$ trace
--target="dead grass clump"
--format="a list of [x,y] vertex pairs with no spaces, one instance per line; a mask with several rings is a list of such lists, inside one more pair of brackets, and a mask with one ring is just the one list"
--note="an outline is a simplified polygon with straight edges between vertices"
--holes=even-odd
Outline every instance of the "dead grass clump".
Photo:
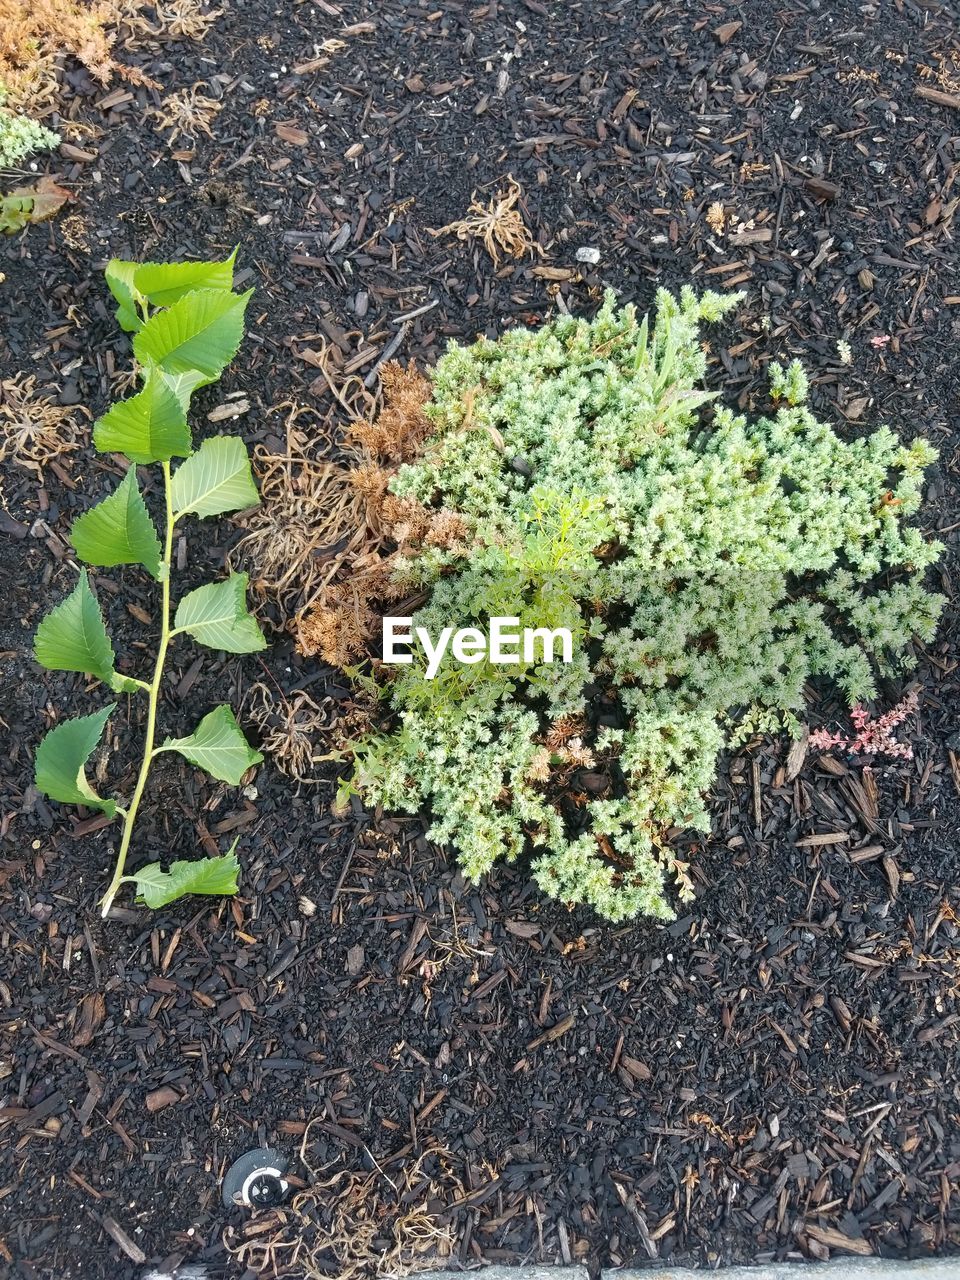
[[198,82],[189,88],[166,96],[159,107],[151,112],[156,122],[157,131],[170,130],[168,141],[171,146],[180,138],[194,144],[199,133],[212,137],[212,123],[221,110],[223,103],[200,92],[205,82]]
[[202,40],[210,27],[223,13],[223,9],[207,9],[200,0],[168,0],[167,4],[162,1],[151,6],[157,18],[155,24],[150,23],[145,15],[141,13],[132,18],[131,24],[135,31],[141,31],[155,38],[185,39]]
[[297,616],[337,572],[343,558],[356,555],[366,539],[368,499],[349,483],[347,469],[333,463],[312,461],[306,454],[306,434],[296,426],[303,415],[313,412],[305,407],[288,402],[278,408],[288,410],[286,421],[287,454],[274,454],[263,446],[256,447],[254,457],[262,503],[243,520],[248,531],[232,550],[228,559],[232,568],[250,572],[252,588],[262,597],[271,600],[286,618]]
[[[358,1276],[403,1277],[431,1268],[452,1254],[455,1238],[453,1226],[441,1220],[436,1206],[465,1194],[462,1183],[448,1172],[449,1165],[439,1152],[429,1151],[405,1168],[398,1185],[381,1170],[367,1175],[344,1170],[297,1193],[287,1207],[255,1215],[240,1229],[227,1228],[223,1243],[239,1265],[259,1276],[277,1279],[296,1276],[300,1280],[357,1280]],[[433,1171],[425,1174],[424,1167],[429,1161]]]
[[430,383],[413,365],[407,368],[390,361],[381,370],[383,401],[379,414],[354,424],[349,433],[350,442],[362,450],[364,457],[343,475],[363,514],[358,537],[338,563],[337,570],[314,596],[295,623],[298,649],[306,656],[318,656],[341,669],[360,659],[379,628],[384,605],[405,598],[411,587],[398,572],[397,557],[425,543],[450,547],[467,535],[462,522],[449,511],[433,512],[412,501],[398,499],[386,490],[395,467],[418,456],[432,427],[424,409],[430,397]]
[[262,446],[254,452],[262,502],[245,520],[247,532],[229,555],[230,566],[249,571],[254,591],[274,602],[296,636],[298,651],[344,669],[366,655],[371,639],[378,634],[384,606],[405,599],[413,589],[402,573],[402,558],[427,545],[466,552],[468,532],[461,518],[449,510],[437,511],[387,492],[390,479],[397,466],[418,456],[432,427],[424,409],[430,397],[430,382],[414,368],[388,362],[381,371],[383,405],[378,415],[371,411],[377,401],[360,385],[335,385],[327,369],[323,374],[342,408],[356,411],[360,403],[368,415],[350,429],[344,464],[315,461],[307,456],[308,435],[296,424],[308,408],[291,404],[286,422],[287,454],[273,454]]
[[0,381],[0,462],[7,459],[42,476],[44,467],[63,454],[78,450],[80,429],[75,421],[75,409],[57,405],[36,390],[36,377]]
[[523,191],[512,175],[508,175],[506,189],[493,196],[487,205],[481,204],[475,191],[465,217],[429,233],[436,237],[447,234],[455,234],[460,241],[479,240],[492,260],[495,268],[499,268],[502,255],[515,260],[536,252],[543,256],[543,249],[534,239],[517,206]]
[[[376,700],[373,694],[361,689],[350,698],[342,701],[327,696],[319,704],[304,690],[296,690],[287,696],[278,688],[275,693],[265,682],[257,682],[248,690],[244,700],[244,714],[260,731],[260,748],[270,756],[281,771],[300,784],[328,783],[330,778],[314,776],[317,764],[348,759],[349,743],[372,730],[376,717]],[[318,742],[323,742],[329,749],[318,753]]]
[[143,6],[133,0],[102,0],[98,3],[86,3],[82,0],[0,0],[0,81],[7,91],[7,106],[36,115],[49,111],[57,99],[61,64],[65,56],[72,56],[82,63],[100,83],[107,84],[115,74],[135,83],[159,87],[140,70],[117,61],[113,54],[117,29]]
[[319,704],[304,690],[294,691],[288,698],[280,690],[275,694],[264,682],[257,682],[248,689],[244,701],[245,717],[260,729],[260,745],[283,773],[299,782],[320,781],[310,776],[317,761],[315,754],[315,738],[333,727],[336,717],[337,702],[327,697]]

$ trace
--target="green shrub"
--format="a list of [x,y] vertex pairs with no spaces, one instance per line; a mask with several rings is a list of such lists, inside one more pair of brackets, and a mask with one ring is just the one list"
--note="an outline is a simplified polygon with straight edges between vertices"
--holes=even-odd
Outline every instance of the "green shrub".
[[61,140],[57,134],[24,115],[15,112],[4,106],[6,94],[0,85],[0,168],[10,168],[18,166],[36,152],[51,149],[59,145]]
[[701,413],[714,394],[698,389],[706,368],[698,323],[721,318],[739,299],[684,290],[679,300],[660,290],[654,327],[608,298],[593,322],[562,316],[537,331],[509,331],[498,341],[451,347],[433,371],[429,434],[418,461],[398,468],[389,490],[409,506],[456,513],[466,537],[394,561],[394,580],[428,595],[413,621],[434,633],[506,614],[526,625],[569,625],[576,641],[570,664],[461,665],[447,655],[435,680],[424,679],[423,662],[397,668],[385,691],[393,728],[358,744],[353,778],[343,786],[396,811],[432,810],[431,838],[454,845],[470,878],[530,848],[536,880],[552,897],[589,905],[613,921],[641,913],[669,920],[668,880],[690,896],[688,874],[662,837],[668,827],[710,828],[704,803],[721,749],[758,730],[797,729],[805,682],[816,676],[833,679],[850,702],[875,696],[875,676],[911,662],[910,637],[931,638],[943,601],[924,588],[925,571],[942,549],[905,520],[919,509],[923,471],[936,455],[923,439],[902,446],[888,428],[847,444],[805,407],[806,379],[799,365],[772,368],[772,413],[751,419],[719,404]]

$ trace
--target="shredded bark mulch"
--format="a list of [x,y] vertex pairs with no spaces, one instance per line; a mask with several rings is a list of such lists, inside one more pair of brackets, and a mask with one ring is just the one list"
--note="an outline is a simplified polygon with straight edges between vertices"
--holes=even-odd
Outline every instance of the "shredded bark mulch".
[[[912,761],[846,760],[759,742],[723,762],[709,841],[686,835],[697,901],[674,925],[614,927],[545,901],[517,865],[473,887],[414,821],[331,812],[332,783],[296,787],[267,761],[246,791],[221,787],[167,756],[157,765],[134,845],[146,860],[221,850],[238,834],[244,881],[235,902],[190,899],[152,916],[127,904],[106,924],[97,915],[116,832],[99,818],[49,804],[32,787],[32,750],[54,715],[85,714],[103,701],[85,679],[40,673],[28,656],[32,628],[71,582],[69,521],[116,480],[115,466],[87,444],[36,473],[3,464],[0,730],[0,1267],[23,1279],[139,1276],[144,1262],[205,1261],[216,1278],[244,1275],[253,1231],[280,1242],[291,1221],[224,1211],[218,1181],[232,1159],[260,1142],[288,1151],[297,1189],[334,1181],[301,1212],[355,1224],[374,1201],[423,1214],[454,1261],[695,1262],[856,1255],[921,1256],[960,1248],[960,693],[957,613],[960,287],[954,238],[960,164],[960,55],[954,6],[931,1],[689,4],[507,0],[274,5],[234,0],[203,43],[143,47],[126,55],[171,90],[193,85],[220,105],[211,132],[169,140],[152,115],[164,94],[71,72],[67,114],[92,128],[47,165],[78,197],[68,216],[0,243],[2,378],[28,374],[60,405],[101,413],[130,357],[101,279],[107,257],[212,257],[240,244],[241,282],[257,286],[242,354],[219,387],[200,394],[197,430],[239,429],[250,444],[283,453],[291,401],[317,459],[388,355],[429,366],[448,341],[540,322],[558,306],[590,314],[608,283],[646,308],[659,284],[746,290],[738,318],[711,336],[712,382],[733,405],[762,406],[768,361],[798,355],[811,372],[816,410],[854,435],[883,421],[940,447],[921,521],[948,546],[936,583],[951,599],[938,639],[922,656]],[[277,636],[264,655],[240,660],[183,645],[174,652],[160,730],[184,732],[212,706],[262,681],[279,694],[344,699],[343,680]],[[476,240],[430,235],[513,188],[523,190],[516,206],[539,249],[495,265]],[[96,576],[118,649],[146,669],[156,599],[128,570]],[[178,558],[184,589],[216,573],[243,531],[225,521],[190,527]],[[119,709],[108,771],[123,790],[134,769],[134,706]],[[310,1229],[312,1266],[339,1276],[355,1264],[331,1244],[331,1219]],[[373,1257],[397,1244],[384,1220],[366,1240]],[[278,1248],[273,1261],[303,1275],[305,1262]]]

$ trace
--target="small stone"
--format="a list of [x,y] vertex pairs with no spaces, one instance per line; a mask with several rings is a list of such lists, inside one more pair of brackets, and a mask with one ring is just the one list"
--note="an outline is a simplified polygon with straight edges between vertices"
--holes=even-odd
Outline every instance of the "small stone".
[[592,265],[596,265],[600,262],[601,254],[599,249],[589,246],[582,246],[575,251],[575,261]]

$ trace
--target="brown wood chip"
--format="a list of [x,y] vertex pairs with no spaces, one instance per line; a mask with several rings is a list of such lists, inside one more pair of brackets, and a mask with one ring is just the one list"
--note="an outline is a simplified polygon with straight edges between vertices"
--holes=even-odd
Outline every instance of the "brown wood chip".
[[804,183],[805,190],[816,199],[826,201],[834,201],[840,193],[840,187],[835,183],[819,176],[813,176],[806,179]]
[[641,1061],[628,1055],[624,1054],[620,1056],[619,1065],[625,1070],[637,1081],[649,1081],[652,1077],[652,1071]]
[[163,1086],[148,1093],[145,1100],[146,1109],[152,1114],[168,1106],[181,1101],[181,1095],[170,1086]]
[[872,1256],[874,1251],[869,1242],[861,1238],[852,1237],[833,1227],[821,1227],[811,1224],[805,1224],[803,1230],[808,1236],[831,1249],[837,1249],[863,1256]]
[[81,1002],[75,1031],[70,1043],[76,1048],[83,1048],[91,1043],[97,1030],[105,1017],[106,1008],[104,998],[101,993],[93,993],[83,997]]
[[848,841],[851,837],[849,832],[815,833],[795,840],[795,846],[799,848],[808,847],[819,847],[832,845]]
[[527,1044],[527,1051],[531,1051],[545,1043],[550,1042],[562,1036],[575,1025],[576,1017],[570,1013],[541,1035]]
[[306,146],[309,141],[309,135],[306,131],[292,123],[278,121],[275,125],[275,134],[280,140],[296,146]]

